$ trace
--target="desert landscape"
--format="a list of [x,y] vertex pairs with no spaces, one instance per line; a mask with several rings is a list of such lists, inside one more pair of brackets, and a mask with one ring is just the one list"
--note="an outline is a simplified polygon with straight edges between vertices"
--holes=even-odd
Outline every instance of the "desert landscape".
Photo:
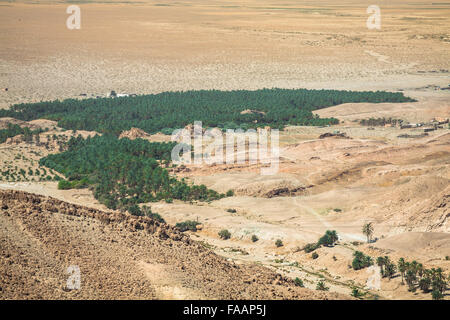
[[[67,4],[63,1],[0,1],[0,106],[4,111],[15,105],[69,99],[82,103],[126,99],[110,97],[112,92],[130,97],[164,92],[198,90],[259,90],[265,88],[398,92],[411,99],[403,102],[349,102],[312,109],[314,117],[339,120],[326,125],[296,125],[288,122],[279,133],[279,170],[273,175],[260,175],[261,164],[190,164],[176,167],[165,165],[170,176],[193,185],[203,185],[221,195],[205,201],[197,199],[158,198],[138,203],[139,210],[151,212],[146,216],[112,206],[94,192],[95,184],[61,188],[61,180],[83,182],[59,170],[56,155],[70,151],[71,141],[79,136],[86,141],[110,132],[80,128],[60,114],[34,118],[6,113],[0,120],[0,131],[17,130],[0,144],[0,299],[389,299],[426,300],[434,298],[449,300],[450,295],[444,283],[441,295],[435,297],[434,281],[438,276],[448,283],[450,270],[450,63],[450,5],[444,1],[381,1],[381,30],[371,30],[366,27],[368,3],[360,0],[334,1],[234,1],[70,1],[81,8],[81,30],[66,29]],[[162,143],[171,141],[171,136],[163,130],[149,132],[129,125],[116,139]],[[81,269],[81,290],[66,288],[67,268],[75,264]],[[338,236],[331,245],[319,241],[326,232],[335,230]],[[373,265],[355,266],[357,257],[371,258]],[[43,158],[54,160],[56,165],[49,167]],[[408,263],[402,272],[401,257]],[[379,279],[379,285],[371,285],[373,279]],[[424,291],[426,279],[432,281]],[[250,104],[244,113],[252,113]],[[368,224],[372,232],[363,232]],[[380,269],[384,274],[374,278]]]

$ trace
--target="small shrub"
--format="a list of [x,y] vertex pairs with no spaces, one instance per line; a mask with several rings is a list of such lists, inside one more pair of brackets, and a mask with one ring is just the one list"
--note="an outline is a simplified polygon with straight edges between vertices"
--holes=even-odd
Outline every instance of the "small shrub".
[[315,259],[317,259],[319,257],[318,253],[314,252],[312,254],[312,258]]
[[359,289],[355,288],[353,288],[352,291],[351,295],[356,298],[361,298],[359,297],[363,296],[363,294]]
[[72,185],[71,182],[70,182],[66,180],[60,180],[58,183],[58,189],[63,190],[65,190],[72,189]]
[[237,212],[236,209],[227,209],[226,211],[230,213],[236,213]]
[[[87,187],[89,185],[89,181],[86,177],[79,179],[73,179],[69,181],[67,180],[62,179],[59,177],[54,180],[59,180],[58,185],[58,189],[62,190],[75,189],[79,189]],[[49,181],[53,179],[50,175],[47,175],[44,180],[45,180]]]
[[302,280],[297,277],[296,277],[294,281],[295,285],[300,287],[304,287],[304,284]]
[[200,224],[199,222],[190,220],[187,220],[187,221],[176,223],[175,227],[179,228],[180,230],[180,231],[184,232],[188,230],[196,232],[197,230],[196,226]]
[[310,243],[306,245],[305,246],[303,249],[306,253],[308,253],[312,252],[318,248],[319,246],[318,244],[314,243]]
[[338,208],[337,208],[332,209],[336,212],[342,212],[342,209]]
[[284,263],[284,259],[275,259],[274,262],[277,263]]
[[282,240],[278,239],[275,241],[276,248],[277,247],[282,247],[283,245],[283,244]]
[[442,300],[444,296],[443,293],[438,290],[433,290],[432,293],[432,299],[435,300]]
[[173,199],[171,198],[167,198],[166,197],[165,202],[171,204],[169,203],[173,203]]
[[231,234],[228,230],[224,229],[220,231],[219,232],[218,234],[221,239],[226,240],[231,238]]
[[354,270],[359,270],[370,266],[373,265],[373,261],[371,257],[369,256],[364,255],[363,253],[359,251],[355,251],[353,255],[354,257],[353,261],[352,262],[352,266]]
[[251,239],[252,241],[253,242],[257,242],[259,239],[256,235],[252,235]]
[[330,288],[326,286],[324,281],[322,280],[321,280],[317,283],[316,288],[316,290],[323,291],[328,291],[329,289]]
[[235,196],[234,195],[234,191],[233,190],[229,190],[226,192],[226,196],[229,197]]

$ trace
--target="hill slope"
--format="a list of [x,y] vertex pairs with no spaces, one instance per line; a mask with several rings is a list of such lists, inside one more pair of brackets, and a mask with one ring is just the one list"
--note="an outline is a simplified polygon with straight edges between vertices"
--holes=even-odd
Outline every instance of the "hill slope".
[[[236,265],[219,256],[169,225],[161,224],[147,217],[136,217],[118,213],[109,213],[60,201],[55,199],[18,191],[0,191],[0,239],[1,243],[0,290],[2,299],[179,299],[189,298],[246,299],[323,299],[346,298],[335,294],[317,292],[295,286],[293,282],[263,267],[254,265]],[[81,272],[81,290],[67,290],[66,285],[69,275],[65,272],[70,265],[78,265]]]

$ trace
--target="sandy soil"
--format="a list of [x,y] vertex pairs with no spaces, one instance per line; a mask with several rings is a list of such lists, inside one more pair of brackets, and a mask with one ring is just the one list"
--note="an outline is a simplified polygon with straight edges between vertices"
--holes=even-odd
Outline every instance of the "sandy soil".
[[399,104],[383,103],[376,106],[368,103],[353,104],[351,103],[315,111],[315,113],[322,117],[333,117],[341,119],[346,123],[363,119],[376,118],[389,118],[402,119],[412,123],[428,122],[436,117],[445,118],[450,118],[450,110],[449,93],[441,90],[431,90],[423,91],[419,88],[412,90],[410,89],[404,92],[405,95],[415,98],[419,102]]
[[80,31],[66,29],[66,4],[49,1],[40,4],[15,2],[2,3],[0,13],[0,88],[8,88],[8,92],[0,91],[0,102],[3,107],[22,102],[77,97],[83,92],[89,96],[104,95],[113,89],[118,92],[143,93],[192,89],[255,89],[263,87],[288,87],[362,89],[374,90],[379,89],[395,90],[431,86],[448,86],[449,52],[450,37],[448,33],[450,9],[444,0],[438,0],[429,5],[419,1],[391,1],[381,4],[382,30],[370,30],[366,28],[367,2],[351,0],[338,2],[323,0],[305,4],[290,0],[277,5],[270,0],[241,2],[237,1],[180,1],[162,6],[159,1],[143,0],[139,4],[114,1],[102,4],[91,1],[81,4],[82,22]]
[[[396,137],[406,132],[413,135],[420,133],[419,129],[407,129],[375,127],[373,131],[354,123],[329,128],[291,127],[281,133],[280,140],[282,145],[280,171],[274,176],[260,176],[259,165],[219,166],[188,166],[188,170],[177,174],[196,183],[202,183],[220,192],[234,190],[235,196],[210,203],[184,203],[179,201],[169,204],[164,202],[147,204],[170,224],[195,219],[203,224],[202,230],[192,234],[193,238],[203,241],[218,254],[240,263],[259,263],[290,278],[301,277],[307,288],[315,289],[316,282],[324,278],[331,291],[348,295],[355,285],[365,289],[368,274],[364,271],[355,272],[347,267],[351,262],[354,250],[363,251],[373,256],[388,255],[394,259],[402,257],[419,261],[428,267],[441,267],[446,271],[450,270],[450,262],[444,258],[450,254],[449,212],[450,184],[450,134],[448,129],[439,129],[422,138],[405,139]],[[95,200],[89,190],[58,190],[55,182],[21,181],[11,182],[3,181],[0,186],[4,190],[20,190],[53,197],[69,203],[80,204],[110,212]],[[16,161],[19,167],[27,168],[29,163],[50,152],[57,152],[56,148],[48,150],[41,144],[20,142],[2,145],[4,166],[8,166],[10,159],[18,152],[26,158]],[[381,291],[368,291],[368,297],[419,299],[430,299],[429,294],[411,293],[395,279],[388,281],[383,279]],[[306,244],[314,242],[328,229],[337,230],[340,237],[339,245],[333,248],[319,248],[317,261],[298,249]],[[366,221],[374,223],[376,243],[366,244],[361,228]],[[346,133],[349,139],[328,138],[318,139],[319,135],[335,130]],[[182,292],[166,294],[164,288],[170,284],[164,283],[157,289],[158,295],[167,298],[182,297]],[[132,138],[141,137],[152,140],[152,136],[132,129],[122,135]],[[227,229],[233,234],[230,240],[220,240],[217,233],[222,229]],[[56,128],[45,134],[56,132],[69,135],[78,134]],[[141,264],[147,272],[160,267]],[[274,244],[280,238],[285,245],[278,249]],[[252,234],[260,238],[256,243],[250,242]],[[155,140],[162,141],[168,138],[158,134]],[[230,214],[229,209],[237,210]]]
[[[202,183],[221,192],[232,189],[236,196],[207,204],[165,203],[149,204],[169,222],[174,223],[189,219],[201,222],[204,228],[196,233],[199,238],[216,246],[216,251],[226,256],[246,261],[258,261],[282,271],[292,277],[300,276],[310,280],[309,287],[314,289],[317,279],[324,275],[317,270],[325,270],[332,290],[348,294],[355,283],[364,288],[368,275],[364,272],[354,272],[346,267],[351,264],[353,250],[366,251],[374,256],[388,255],[398,260],[401,256],[411,260],[415,259],[431,267],[441,267],[448,271],[450,263],[444,258],[450,254],[450,233],[448,201],[450,197],[449,169],[450,153],[450,135],[448,129],[435,130],[428,136],[418,139],[397,138],[402,133],[418,134],[424,129],[375,128],[371,130],[353,123],[329,128],[292,127],[279,135],[283,146],[279,173],[273,176],[261,176],[257,167],[235,166],[189,167],[190,171],[179,174],[197,183]],[[307,243],[315,242],[328,229],[337,230],[340,236],[340,245],[335,248],[322,248],[319,252],[320,257],[316,260],[311,259],[311,255],[297,252]],[[385,298],[428,299],[428,295],[410,293],[401,284],[393,285],[394,281],[383,281],[382,290],[373,293]],[[375,237],[381,240],[371,244],[353,245],[353,241],[366,242],[361,230],[365,222],[372,222],[375,227]],[[318,140],[318,135],[334,130],[344,131],[350,139],[327,138]],[[220,240],[217,234],[221,229],[228,229],[232,234],[232,240]],[[275,239],[281,239],[285,245],[280,249],[275,247]],[[255,234],[260,240],[254,244],[249,240]],[[300,263],[302,269],[291,267],[295,262]],[[287,189],[281,195],[276,190]]]
[[[65,26],[65,5],[51,1],[40,3],[2,2],[0,6],[0,87],[0,108],[16,103],[53,99],[94,97],[114,90],[119,93],[148,93],[172,90],[203,89],[254,89],[266,87],[402,91],[419,102],[400,104],[347,104],[319,110],[317,115],[338,117],[342,124],[330,128],[290,127],[280,134],[281,157],[280,170],[275,176],[261,177],[258,166],[237,166],[191,167],[178,175],[220,191],[235,190],[235,196],[210,203],[158,203],[149,205],[171,224],[189,219],[203,223],[203,230],[190,234],[222,257],[239,264],[261,264],[292,279],[296,277],[303,279],[307,288],[314,289],[318,280],[324,279],[331,292],[348,295],[355,285],[368,292],[367,298],[406,299],[430,299],[430,294],[408,292],[398,278],[383,280],[380,291],[364,289],[369,275],[365,270],[355,271],[348,268],[355,249],[375,257],[388,254],[394,261],[401,257],[421,262],[427,267],[442,267],[448,274],[450,262],[444,258],[450,255],[449,199],[450,195],[450,136],[448,125],[421,138],[398,138],[400,134],[421,135],[424,128],[407,129],[376,127],[372,130],[358,124],[358,120],[373,117],[398,118],[415,123],[450,117],[449,34],[450,6],[444,1],[391,1],[382,4],[382,30],[366,29],[367,3],[357,0],[336,2],[322,0],[302,5],[289,0],[277,5],[267,0],[242,3],[235,1],[180,1],[162,6],[160,1],[142,1],[136,4],[117,1],[101,4],[90,1],[82,4],[82,29],[70,31]],[[122,262],[135,256],[127,253],[118,257],[117,267],[128,284],[136,285],[135,274],[150,276],[148,282],[137,284],[142,290],[131,296],[140,298],[223,297],[213,286],[183,286],[185,275],[166,267],[178,263],[136,259],[128,270]],[[49,233],[28,235],[37,227],[53,230],[66,222],[81,229],[72,233],[69,242],[77,243],[77,236],[91,231],[84,223],[48,214],[43,225],[22,214],[8,216],[2,211],[2,241],[8,244],[8,253],[25,267],[12,269],[21,280],[44,261],[31,264],[18,257],[21,250],[32,256],[45,250],[28,244],[44,242]],[[19,136],[0,146],[1,170],[13,167],[36,170],[39,157],[58,150],[58,143],[48,136],[73,134],[44,119],[19,125],[49,127],[49,134],[42,134],[40,145],[23,143]],[[55,182],[1,180],[0,189],[26,191],[93,208],[104,210],[88,190],[57,191]],[[319,257],[315,259],[297,248],[317,239],[327,229],[336,229],[341,237],[336,247],[318,249]],[[107,245],[99,239],[86,258],[90,262],[93,255],[99,255],[104,263],[108,263]],[[374,223],[376,242],[367,245],[360,229],[365,222]],[[93,274],[91,290],[78,297],[103,297]],[[318,138],[321,134],[339,130],[351,139]],[[216,232],[226,228],[233,234],[230,240],[220,240]],[[45,272],[66,267],[62,262],[49,261]],[[143,137],[153,141],[166,141],[169,137],[160,134]],[[48,281],[50,287],[63,281],[62,275]],[[144,135],[134,130],[123,134],[131,138]],[[130,242],[119,242],[116,249],[123,250]],[[275,239],[283,240],[284,247],[275,247]],[[59,291],[57,298],[75,297]],[[50,250],[61,251],[65,243],[61,243]],[[260,240],[254,243],[249,239],[254,233]],[[13,119],[2,119],[1,128]],[[115,239],[116,233],[108,231],[107,236]],[[106,297],[122,297],[105,292]],[[100,236],[98,229],[92,231],[95,237]],[[33,289],[25,292],[33,298]]]
[[[205,299],[338,299],[346,296],[329,293],[322,293],[298,287],[289,279],[256,265],[238,265],[214,254],[201,243],[192,241],[189,237],[172,228],[147,218],[137,218],[117,213],[113,214],[62,202],[55,199],[16,191],[2,191],[0,195],[1,203],[0,230],[1,254],[0,269],[1,299],[184,299],[188,298]],[[68,266],[78,266],[81,277],[81,286],[76,290],[67,285]]]

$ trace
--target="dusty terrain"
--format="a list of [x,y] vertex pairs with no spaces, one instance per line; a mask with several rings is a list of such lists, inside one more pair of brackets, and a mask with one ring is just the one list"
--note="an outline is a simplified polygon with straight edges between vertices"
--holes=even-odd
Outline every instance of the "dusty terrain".
[[0,88],[8,88],[8,92],[0,91],[0,103],[4,108],[14,103],[74,97],[104,95],[112,90],[124,93],[144,93],[192,89],[255,89],[264,87],[353,89],[362,90],[423,88],[429,86],[447,87],[450,67],[448,57],[450,36],[448,32],[450,8],[444,0],[427,3],[420,1],[383,1],[380,5],[382,18],[380,30],[370,30],[366,27],[368,3],[360,0],[332,1],[323,0],[311,2],[285,1],[281,4],[274,1],[210,1],[200,0],[169,2],[146,0],[129,3],[120,0],[104,3],[81,1],[81,30],[66,29],[66,4],[50,0],[45,2],[17,1],[1,2],[0,8]]
[[[366,282],[369,275],[365,269],[357,272],[349,268],[354,250],[364,251],[374,257],[388,255],[396,261],[400,257],[421,262],[427,267],[442,267],[447,273],[450,269],[450,262],[445,257],[450,255],[449,210],[450,186],[450,133],[448,129],[438,129],[421,138],[397,138],[401,134],[417,135],[424,130],[417,128],[407,129],[376,127],[372,130],[354,123],[331,128],[291,127],[280,133],[281,157],[279,173],[271,176],[260,176],[260,165],[239,165],[191,166],[177,174],[221,192],[232,189],[236,196],[209,203],[160,202],[147,204],[171,225],[186,220],[196,220],[203,224],[202,230],[190,234],[193,239],[199,240],[218,254],[238,263],[263,265],[291,279],[298,277],[303,279],[306,287],[314,290],[318,280],[324,279],[332,292],[349,295],[355,285],[369,294],[365,297],[420,299],[430,299],[429,294],[411,293],[395,279],[390,281],[383,279],[381,290],[367,290]],[[58,190],[55,182],[32,180],[33,176],[19,181],[2,181],[0,188],[7,190],[21,190],[59,199],[68,203],[79,204],[113,213],[95,200],[88,189]],[[50,152],[58,152],[57,148],[45,148],[45,136],[51,136],[54,132],[71,136],[79,133],[55,128],[42,134],[41,144],[21,142],[3,143],[2,162],[7,166],[15,151],[23,156],[14,163],[20,167],[28,168],[29,163]],[[299,249],[308,243],[314,242],[328,229],[337,230],[341,240],[336,247],[318,249],[319,258],[315,260]],[[138,130],[130,130],[122,135],[131,138],[140,137],[157,141],[171,140],[169,136],[160,134],[152,136]],[[366,244],[361,229],[365,222],[374,223],[376,243]],[[332,130],[346,133],[348,139],[332,137],[319,139],[319,135]],[[228,229],[232,235],[231,240],[221,240],[217,233],[222,229]],[[284,246],[278,249],[274,244],[276,239],[282,239]],[[256,242],[250,241],[253,234],[260,239]],[[94,133],[80,132],[85,135]]]
[[[214,254],[201,243],[192,241],[189,237],[170,227],[147,218],[138,218],[120,214],[112,214],[59,201],[55,199],[17,191],[1,191],[0,196],[2,209],[0,229],[1,239],[1,288],[2,298],[57,299],[181,299],[185,298],[258,299],[333,299],[345,297],[335,294],[317,292],[295,286],[293,281],[257,265],[238,265]],[[72,264],[80,267],[83,287],[78,291],[67,288],[67,268]]]
[[[292,127],[280,136],[281,141],[298,141],[287,145],[282,149],[279,173],[273,176],[260,176],[259,168],[215,166],[211,168],[191,167],[189,172],[181,174],[197,183],[201,183],[222,192],[233,188],[236,196],[211,203],[191,205],[183,203],[170,204],[160,203],[151,207],[171,223],[188,219],[200,221],[204,226],[202,230],[196,233],[199,238],[215,245],[217,250],[236,259],[261,261],[295,277],[299,275],[310,279],[310,287],[314,288],[321,269],[337,292],[349,293],[352,284],[357,283],[364,288],[368,275],[364,272],[355,272],[347,267],[351,262],[354,250],[366,251],[375,257],[389,255],[397,260],[401,256],[411,260],[415,259],[431,267],[450,268],[450,262],[444,258],[450,254],[449,210],[450,188],[449,180],[450,138],[448,128],[419,139],[407,139],[395,137],[405,131],[397,128],[378,128],[368,131],[367,127],[343,126],[334,128],[346,133],[351,139],[326,138],[318,139],[318,134],[331,128]],[[334,248],[320,248],[318,260],[313,260],[310,255],[298,250],[306,244],[314,242],[328,229],[337,230],[340,237],[340,244]],[[397,298],[420,299],[428,296],[406,292],[406,288],[386,280],[377,294],[385,298]],[[362,225],[368,222],[374,223],[376,242],[368,245],[362,231]],[[231,241],[218,240],[217,231],[227,228],[233,235]],[[281,248],[276,248],[275,239],[281,239],[285,245]],[[260,239],[253,244],[249,238],[254,234]],[[300,263],[302,269],[291,267],[295,262]],[[316,139],[308,138],[315,133]],[[362,242],[354,246],[353,241]]]
[[[188,236],[201,242],[215,254],[196,244],[170,239],[162,241],[152,233],[129,230],[119,223],[106,225],[80,208],[81,217],[42,210],[43,220],[36,220],[40,204],[28,204],[35,196],[1,191],[2,200],[18,210],[2,209],[0,217],[2,266],[0,298],[336,298],[339,293],[348,296],[355,285],[368,293],[365,298],[406,299],[430,299],[430,294],[408,292],[398,277],[382,281],[380,290],[367,290],[368,270],[355,271],[349,268],[354,250],[360,250],[374,257],[388,255],[396,261],[401,257],[423,263],[425,267],[441,267],[448,275],[450,250],[450,132],[447,125],[422,137],[423,128],[369,127],[358,124],[361,119],[391,117],[414,123],[427,122],[435,118],[450,118],[449,33],[450,6],[444,1],[385,1],[380,4],[382,16],[382,30],[367,30],[367,2],[354,0],[335,2],[322,0],[309,3],[261,1],[180,1],[173,3],[145,0],[138,3],[85,1],[82,5],[82,30],[68,30],[65,26],[67,5],[54,1],[40,3],[0,2],[0,90],[0,106],[5,108],[15,103],[55,99],[103,96],[112,90],[121,93],[149,93],[173,90],[202,89],[255,89],[265,87],[402,91],[419,102],[398,104],[346,104],[316,111],[319,116],[340,118],[342,124],[332,127],[290,127],[280,133],[281,159],[279,172],[273,176],[260,176],[259,166],[194,166],[177,174],[221,192],[233,189],[235,196],[210,203],[153,203],[149,205],[171,225],[188,219],[200,221],[204,228]],[[38,170],[37,160],[51,152],[58,152],[58,143],[52,136],[92,135],[96,133],[63,131],[50,121],[37,120],[19,125],[50,128],[48,132],[41,134],[40,143],[26,144],[18,136],[0,146],[1,171],[10,168]],[[0,189],[25,191],[111,213],[93,198],[89,190],[57,190],[56,182],[40,181],[37,175],[24,179],[0,182]],[[318,239],[328,229],[337,230],[340,240],[336,247],[317,249],[319,256],[316,260],[298,248]],[[77,262],[87,273],[85,287],[80,291],[64,291],[66,267]],[[307,289],[293,288],[287,279],[279,286],[272,283],[273,271],[290,278],[302,278]],[[367,244],[360,228],[367,222],[374,223],[376,242]],[[141,137],[154,141],[171,140],[162,134],[150,136],[135,130],[122,135],[131,138]],[[349,139],[329,138],[319,139],[319,135],[335,131],[346,133]],[[322,294],[314,290],[321,278],[330,288],[330,294]],[[226,228],[233,234],[230,240],[220,240],[216,232]],[[41,200],[63,208],[70,206],[51,199]],[[193,272],[214,269],[214,283],[207,274]],[[243,282],[256,275],[258,283],[253,285]],[[79,253],[74,249],[79,243],[89,248]],[[203,251],[212,261],[196,258]],[[236,263],[246,277],[234,273]],[[285,245],[277,249],[275,239],[281,239]],[[1,128],[14,119],[1,119]],[[256,243],[249,239],[254,233],[259,239]],[[405,133],[417,138],[399,138]],[[123,218],[127,226],[131,218]]]

